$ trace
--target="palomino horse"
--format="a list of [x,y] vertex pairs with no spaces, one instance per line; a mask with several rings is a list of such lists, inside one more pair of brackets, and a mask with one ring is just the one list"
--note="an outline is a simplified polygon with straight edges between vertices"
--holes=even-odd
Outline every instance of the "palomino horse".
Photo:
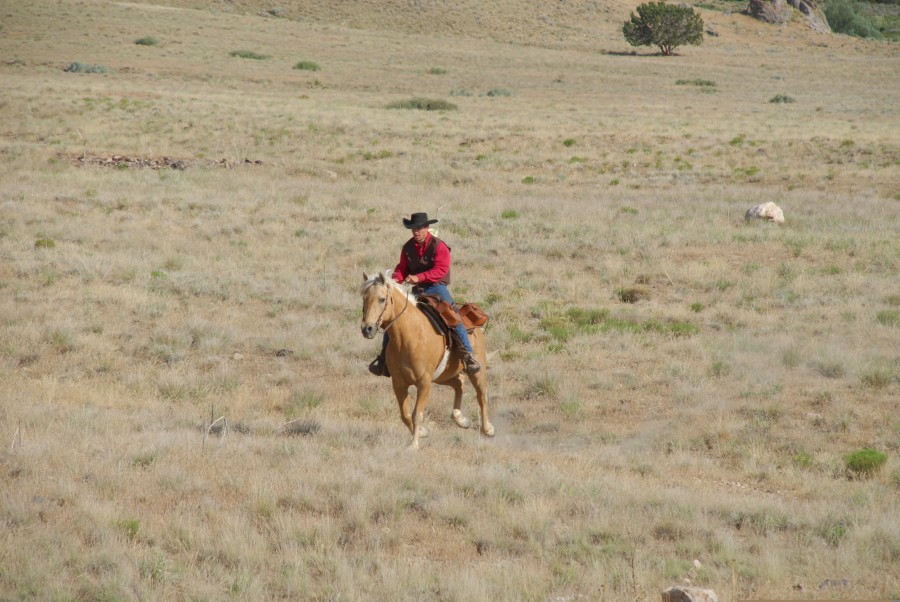
[[[463,415],[461,408],[463,389],[463,365],[455,349],[447,355],[444,337],[436,332],[426,315],[417,308],[415,296],[389,277],[380,273],[372,276],[365,274],[361,291],[363,302],[361,329],[363,336],[372,340],[380,328],[389,333],[386,360],[403,421],[412,433],[411,449],[418,449],[419,439],[429,436],[424,423],[424,413],[433,383],[451,387],[455,393],[452,417],[460,428],[469,428],[472,422]],[[469,378],[476,391],[481,414],[481,432],[487,436],[494,436],[495,431],[488,418],[486,399],[486,361],[485,338],[482,329],[476,328],[469,337],[477,360],[481,363],[482,369]],[[414,411],[411,411],[409,389],[413,385],[417,391]]]

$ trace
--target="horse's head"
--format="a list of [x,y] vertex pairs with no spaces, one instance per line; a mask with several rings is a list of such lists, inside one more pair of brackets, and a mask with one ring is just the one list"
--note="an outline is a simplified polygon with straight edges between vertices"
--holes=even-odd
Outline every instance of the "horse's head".
[[388,309],[390,303],[391,293],[390,287],[384,275],[380,273],[371,276],[364,273],[363,277],[364,281],[361,290],[363,301],[361,332],[368,339],[374,338]]

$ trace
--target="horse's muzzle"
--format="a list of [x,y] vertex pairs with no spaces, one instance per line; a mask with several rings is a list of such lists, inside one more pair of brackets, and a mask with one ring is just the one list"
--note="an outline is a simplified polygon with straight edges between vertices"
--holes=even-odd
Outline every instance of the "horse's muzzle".
[[377,327],[371,324],[363,325],[361,329],[362,335],[368,339],[374,338],[377,331]]

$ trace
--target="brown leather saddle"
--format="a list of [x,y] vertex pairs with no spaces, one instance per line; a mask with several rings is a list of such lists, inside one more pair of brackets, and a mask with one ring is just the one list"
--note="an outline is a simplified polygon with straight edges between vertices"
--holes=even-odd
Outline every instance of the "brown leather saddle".
[[441,334],[446,334],[451,328],[455,328],[457,324],[462,323],[467,332],[471,333],[476,327],[483,327],[489,319],[487,314],[474,303],[468,303],[459,308],[454,304],[448,303],[437,295],[420,295],[417,299],[417,306],[428,317],[436,331]]

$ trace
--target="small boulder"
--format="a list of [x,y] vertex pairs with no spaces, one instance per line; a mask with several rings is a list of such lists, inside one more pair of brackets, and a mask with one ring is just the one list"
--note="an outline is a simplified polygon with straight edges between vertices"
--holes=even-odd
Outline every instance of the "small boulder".
[[763,219],[778,223],[784,223],[784,215],[782,209],[773,202],[768,202],[751,207],[745,214],[745,220],[758,219]]
[[694,587],[687,587],[673,586],[662,592],[662,602],[719,602],[717,595],[713,590]]

